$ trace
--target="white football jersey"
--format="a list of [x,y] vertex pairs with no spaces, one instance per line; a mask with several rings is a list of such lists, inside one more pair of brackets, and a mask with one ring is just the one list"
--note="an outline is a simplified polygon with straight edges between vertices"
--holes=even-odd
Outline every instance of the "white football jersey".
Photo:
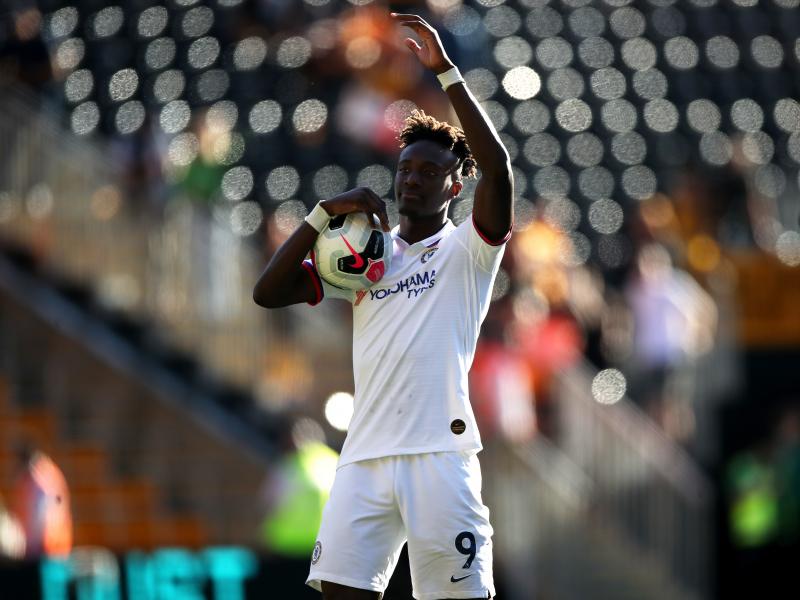
[[357,461],[395,455],[445,451],[481,450],[481,442],[468,394],[468,373],[472,362],[481,324],[489,308],[493,285],[509,235],[496,246],[485,240],[469,218],[457,227],[449,220],[437,233],[426,239],[410,245],[400,238],[398,226],[392,232],[394,251],[391,266],[381,281],[367,290],[355,291],[339,289],[321,280],[307,261],[305,265],[317,285],[318,296],[348,300],[353,306],[353,361],[355,388],[354,412],[340,458],[340,466]]

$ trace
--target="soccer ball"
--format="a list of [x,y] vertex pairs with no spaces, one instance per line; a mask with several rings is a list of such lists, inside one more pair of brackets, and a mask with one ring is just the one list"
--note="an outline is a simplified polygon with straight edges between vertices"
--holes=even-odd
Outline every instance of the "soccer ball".
[[369,288],[381,279],[389,268],[393,251],[391,235],[381,229],[372,216],[368,219],[366,214],[360,212],[337,216],[330,220],[328,226],[318,236],[312,252],[312,259],[318,273],[327,283],[343,289],[358,290]]

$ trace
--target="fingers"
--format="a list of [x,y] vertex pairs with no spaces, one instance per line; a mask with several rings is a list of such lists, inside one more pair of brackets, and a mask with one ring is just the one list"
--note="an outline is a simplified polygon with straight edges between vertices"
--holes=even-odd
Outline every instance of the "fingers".
[[362,188],[365,193],[367,203],[368,203],[368,212],[377,216],[383,230],[388,232],[390,229],[389,221],[385,201],[371,190],[367,188]]

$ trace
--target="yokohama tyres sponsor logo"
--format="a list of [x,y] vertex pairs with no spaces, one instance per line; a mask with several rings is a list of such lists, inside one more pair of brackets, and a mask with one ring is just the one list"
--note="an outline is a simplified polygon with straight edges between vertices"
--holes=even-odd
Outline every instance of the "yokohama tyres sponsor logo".
[[418,273],[398,282],[393,288],[384,288],[375,290],[369,289],[370,300],[382,300],[394,294],[405,294],[408,299],[415,298],[420,295],[426,290],[434,287],[435,283],[436,271],[434,270]]

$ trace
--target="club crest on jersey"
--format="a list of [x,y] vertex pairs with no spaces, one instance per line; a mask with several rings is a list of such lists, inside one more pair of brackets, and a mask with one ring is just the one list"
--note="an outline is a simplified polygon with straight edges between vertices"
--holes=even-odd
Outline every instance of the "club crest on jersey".
[[312,565],[315,565],[319,560],[321,556],[322,550],[322,545],[320,541],[316,541],[315,545],[313,549],[311,560]]
[[427,249],[422,255],[420,260],[422,264],[427,263],[432,257],[438,249],[438,246],[436,246]]

